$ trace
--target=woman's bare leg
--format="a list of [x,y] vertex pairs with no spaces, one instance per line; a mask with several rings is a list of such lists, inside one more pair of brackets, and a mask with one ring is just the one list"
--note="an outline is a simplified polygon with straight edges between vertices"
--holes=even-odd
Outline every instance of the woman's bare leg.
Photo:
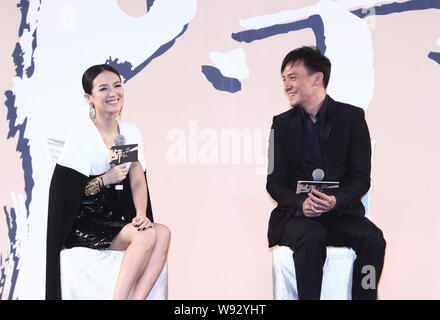
[[162,270],[167,259],[167,255],[170,242],[171,233],[169,229],[164,225],[155,223],[153,227],[156,233],[156,242],[148,262],[143,272],[137,281],[133,290],[132,295],[132,299],[137,300],[145,300],[147,297],[158,278]]
[[129,296],[133,288],[145,269],[156,242],[156,232],[152,227],[145,230],[139,231],[131,224],[127,224],[116,237],[109,249],[118,250],[126,250],[126,251],[122,260],[116,285],[113,297],[113,299],[127,299]]

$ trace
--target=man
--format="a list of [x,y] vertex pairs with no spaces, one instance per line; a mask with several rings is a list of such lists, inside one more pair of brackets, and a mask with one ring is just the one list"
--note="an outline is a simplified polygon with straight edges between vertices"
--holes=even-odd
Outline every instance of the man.
[[[274,117],[269,153],[269,173],[267,179],[267,191],[278,204],[271,214],[268,232],[269,247],[280,245],[289,246],[294,252],[293,256],[296,274],[299,299],[319,299],[326,256],[326,246],[345,246],[353,248],[357,255],[354,265],[352,288],[352,299],[377,299],[377,284],[382,270],[386,243],[381,230],[365,217],[365,210],[360,199],[370,188],[371,150],[370,137],[363,109],[335,101],[325,93],[330,77],[331,63],[316,47],[302,47],[289,52],[282,62],[281,71],[285,92],[292,108],[288,111]],[[295,194],[298,180],[313,180],[312,173],[316,168],[324,171],[326,181],[337,181],[341,184],[333,195],[314,190],[307,194]],[[362,286],[362,278],[367,275],[361,272],[364,266],[368,266],[368,270],[374,270],[376,282],[367,286]]]

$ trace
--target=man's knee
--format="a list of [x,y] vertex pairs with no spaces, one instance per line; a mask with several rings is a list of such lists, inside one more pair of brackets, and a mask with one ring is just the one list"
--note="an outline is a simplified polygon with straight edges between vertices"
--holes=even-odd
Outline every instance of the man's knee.
[[362,235],[362,241],[364,245],[365,248],[379,252],[383,253],[385,252],[386,244],[383,234],[381,230],[377,228],[370,230]]
[[321,226],[317,225],[315,226],[306,228],[303,233],[299,240],[299,243],[303,244],[312,245],[320,245],[325,246],[327,238],[327,233],[326,229]]

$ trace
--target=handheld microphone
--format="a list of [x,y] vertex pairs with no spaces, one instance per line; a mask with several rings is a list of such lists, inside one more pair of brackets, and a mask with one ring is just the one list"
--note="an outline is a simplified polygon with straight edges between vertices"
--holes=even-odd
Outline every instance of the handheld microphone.
[[[126,141],[125,137],[123,135],[119,135],[114,138],[115,145],[118,146],[124,145]],[[119,183],[115,184],[115,190],[123,190],[123,185],[120,181]],[[118,164],[120,164],[119,162]]]
[[323,170],[318,168],[313,171],[312,176],[314,181],[322,181],[325,175]]
[[[318,168],[312,172],[312,176],[314,181],[322,181],[325,175],[323,170]],[[319,187],[317,186],[315,187],[318,191],[323,192],[323,190]]]

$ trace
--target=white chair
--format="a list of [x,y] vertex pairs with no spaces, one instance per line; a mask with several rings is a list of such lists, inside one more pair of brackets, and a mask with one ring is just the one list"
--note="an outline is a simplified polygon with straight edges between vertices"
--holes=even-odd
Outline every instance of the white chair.
[[[327,247],[327,258],[323,270],[323,278],[321,294],[321,300],[347,300],[351,299],[351,283],[353,268],[353,262],[356,256],[354,251],[350,248],[338,247]],[[293,256],[293,252],[289,247],[283,246],[279,246],[272,249],[273,265],[273,298],[276,300],[298,300],[298,296],[296,278]]]
[[[111,299],[113,294],[122,259],[125,251],[118,251],[105,249],[101,250],[97,250],[83,247],[75,247],[70,249],[63,249],[60,254],[61,292],[63,300],[104,300]],[[149,294],[146,300],[164,300],[168,299],[168,267],[166,262],[159,277]],[[48,138],[44,146],[46,151],[47,161],[50,176],[51,176],[57,160],[64,143],[64,141]]]
[[[115,287],[120,265],[124,254],[124,251],[104,250],[98,250],[82,247],[74,247],[74,248],[62,250],[60,255],[61,263],[61,291],[63,300],[107,300],[112,299],[113,292]],[[166,300],[168,297],[167,274],[167,265],[166,263],[159,277],[149,294],[146,300]]]
[[[323,269],[323,276],[321,294],[321,300],[350,300],[351,298],[353,263],[356,257],[355,251],[347,247],[335,247],[327,246],[327,257]],[[293,256],[294,252],[289,247],[283,246],[277,246],[272,249],[272,253],[273,265],[272,269],[273,275],[273,298],[276,300],[298,300],[297,286]],[[370,194],[369,192],[361,199],[366,209],[366,217],[369,217],[368,210]]]
[[[321,294],[321,300],[347,300],[351,299],[352,278],[353,270],[353,263],[356,258],[355,250],[347,247],[333,247],[329,246],[327,249],[327,257],[323,269],[323,276]],[[298,300],[297,286],[293,256],[294,252],[289,247],[283,246],[277,246],[272,249],[273,298],[276,300]],[[365,208],[365,217],[370,218],[370,191],[362,197],[362,202]],[[375,143],[374,139],[371,139],[372,152],[373,152]]]

